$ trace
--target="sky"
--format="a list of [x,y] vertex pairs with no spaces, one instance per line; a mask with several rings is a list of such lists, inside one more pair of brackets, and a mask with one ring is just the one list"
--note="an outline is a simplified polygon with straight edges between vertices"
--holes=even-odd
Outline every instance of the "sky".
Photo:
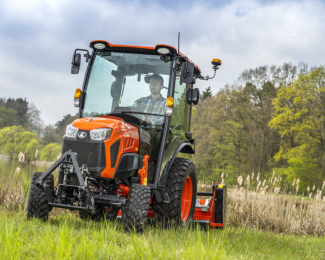
[[177,33],[181,32],[180,50],[200,67],[204,76],[213,74],[211,59],[216,58],[223,60],[215,78],[208,82],[197,80],[196,86],[202,91],[210,85],[214,94],[228,83],[233,83],[244,70],[265,65],[281,65],[285,62],[296,64],[302,61],[312,66],[325,65],[325,1],[244,1],[196,0],[163,1],[145,0],[140,1],[80,0],[0,0],[0,97],[25,98],[36,105],[45,124],[54,124],[66,114],[76,114],[78,109],[73,106],[74,89],[82,87],[86,63],[82,62],[80,73],[76,75],[71,75],[71,60],[75,48],[89,49],[90,41],[101,39],[116,44],[151,46],[158,44],[167,44],[177,47]]

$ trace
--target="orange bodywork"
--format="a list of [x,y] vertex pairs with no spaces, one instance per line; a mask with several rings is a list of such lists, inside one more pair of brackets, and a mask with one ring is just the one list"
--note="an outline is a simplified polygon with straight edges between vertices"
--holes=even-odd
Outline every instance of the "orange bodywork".
[[139,176],[140,180],[140,184],[143,185],[147,186],[148,170],[148,166],[149,156],[147,155],[145,155],[143,161],[143,168],[138,171]]
[[[74,121],[73,125],[80,130],[91,130],[101,128],[111,128],[112,132],[111,137],[107,140],[104,141],[105,146],[106,158],[106,167],[101,173],[101,177],[113,178],[115,171],[122,154],[127,153],[137,153],[139,146],[139,135],[137,127],[126,123],[123,119],[117,117],[109,116],[103,116],[99,117],[94,117],[90,122],[90,118],[81,118]],[[111,163],[110,146],[114,143],[120,139],[120,145],[116,163],[114,168],[111,168]]]
[[192,205],[192,201],[193,189],[192,179],[189,177],[188,176],[186,180],[185,180],[182,197],[181,206],[181,218],[184,223],[187,219]]
[[[214,204],[215,196],[215,191],[214,194],[210,201],[209,202],[208,207],[209,205],[209,211],[202,211],[202,209],[200,208],[196,208],[194,213],[193,220],[193,221],[200,222],[204,223],[209,224],[209,229],[211,229],[224,226],[224,224],[220,223],[215,223],[215,208]],[[200,199],[199,203],[200,205],[204,205],[205,204],[207,200],[205,199]],[[215,183],[216,187],[218,186],[218,182]]]
[[[158,44],[154,47],[143,46],[125,45],[113,44],[107,41],[103,40],[95,40],[91,42],[91,44],[95,42],[101,42],[106,43],[109,47],[114,48],[132,48],[148,50],[154,51],[156,48],[161,47],[167,47],[173,49],[175,53],[177,53],[177,49],[174,47],[169,45],[163,44]],[[201,74],[201,70],[198,65],[195,64],[192,60],[188,59],[189,62],[195,65],[194,66]],[[183,57],[187,57],[181,52],[179,52],[179,55]]]

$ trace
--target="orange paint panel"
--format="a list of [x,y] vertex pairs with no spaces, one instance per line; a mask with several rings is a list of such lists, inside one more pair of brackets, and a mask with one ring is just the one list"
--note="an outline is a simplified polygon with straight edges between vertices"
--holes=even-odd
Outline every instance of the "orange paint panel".
[[147,49],[152,50],[156,49],[154,47],[142,46],[127,45],[113,44],[103,40],[95,40],[90,43],[97,42],[103,42],[107,44],[108,46],[113,47],[117,47],[130,48],[134,48]]
[[202,212],[201,210],[199,211],[196,209],[194,213],[193,220],[204,220],[209,221],[210,219],[210,212]]
[[[122,154],[127,153],[137,153],[136,147],[137,149],[139,146],[139,136],[137,127],[129,124],[125,123],[123,119],[117,117],[109,116],[103,116],[99,117],[93,117],[91,122],[89,119],[91,118],[81,118],[74,121],[73,124],[75,127],[81,130],[91,130],[99,128],[112,128],[112,133],[109,139],[104,141],[106,154],[106,168],[101,172],[101,177],[113,178],[115,171]],[[111,163],[110,148],[113,143],[120,140],[120,145],[116,163],[114,168],[111,168]],[[124,149],[128,137],[134,140],[134,147],[128,147]]]
[[223,227],[224,225],[225,224],[215,223],[211,223],[210,221],[210,229],[213,229],[215,227]]

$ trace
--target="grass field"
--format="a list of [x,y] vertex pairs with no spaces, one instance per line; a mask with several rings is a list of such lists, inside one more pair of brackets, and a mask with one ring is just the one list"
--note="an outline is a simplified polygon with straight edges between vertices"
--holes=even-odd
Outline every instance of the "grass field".
[[0,209],[0,259],[137,259],[325,259],[325,237],[280,234],[264,231],[260,231],[249,228],[228,228],[224,230],[214,230],[207,232],[196,229],[173,228],[165,229],[149,226],[143,234],[127,234],[122,232],[120,224],[115,222],[84,222],[77,218],[76,214],[69,213],[58,216],[52,216],[47,223],[36,220],[27,221],[25,211],[10,212]]
[[[143,234],[129,234],[122,232],[120,223],[104,221],[99,223],[81,221],[76,213],[58,209],[53,210],[50,214],[49,221],[45,223],[38,220],[27,221],[25,208],[29,185],[24,185],[17,173],[10,178],[3,181],[0,187],[0,259],[167,259],[325,259],[325,202],[289,196],[284,194],[248,192],[229,190],[227,215],[228,223],[226,230],[211,230],[207,232],[193,227],[189,228],[175,227],[164,229],[151,225],[147,226]],[[211,186],[199,186],[200,190],[211,189]]]

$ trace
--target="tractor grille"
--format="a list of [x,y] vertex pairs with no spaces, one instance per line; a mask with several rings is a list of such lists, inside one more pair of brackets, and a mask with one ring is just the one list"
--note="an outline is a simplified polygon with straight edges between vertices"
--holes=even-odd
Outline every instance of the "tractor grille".
[[106,167],[106,162],[105,147],[104,142],[98,141],[92,141],[89,135],[89,131],[81,130],[78,133],[78,135],[82,132],[86,133],[86,136],[83,138],[77,137],[76,139],[64,137],[63,141],[62,154],[65,152],[70,150],[77,153],[77,160],[80,167],[84,164],[88,167],[90,174],[96,177],[100,177],[102,172]]

